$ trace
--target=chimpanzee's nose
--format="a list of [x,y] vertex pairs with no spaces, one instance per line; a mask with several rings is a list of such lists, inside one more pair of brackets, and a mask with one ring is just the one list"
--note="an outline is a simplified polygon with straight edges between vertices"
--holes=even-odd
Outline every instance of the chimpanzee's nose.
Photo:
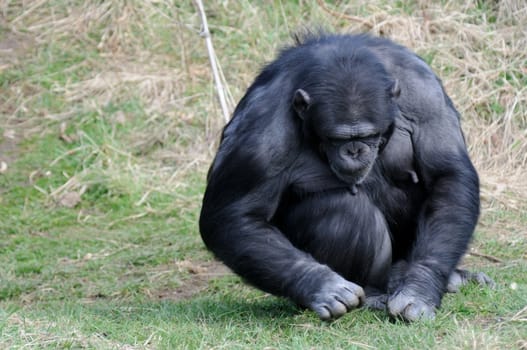
[[364,153],[367,151],[367,146],[363,144],[349,143],[347,144],[342,146],[341,150],[340,151],[341,156],[345,158],[351,158],[355,159],[359,157]]

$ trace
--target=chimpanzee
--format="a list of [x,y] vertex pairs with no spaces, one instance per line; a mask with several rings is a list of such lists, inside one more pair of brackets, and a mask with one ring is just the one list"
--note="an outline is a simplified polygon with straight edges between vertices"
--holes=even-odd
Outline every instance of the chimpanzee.
[[200,218],[200,231],[206,246],[230,268],[254,286],[273,294],[287,297],[302,306],[312,309],[323,319],[336,318],[360,304],[387,310],[391,314],[411,321],[422,318],[433,318],[447,288],[454,289],[469,280],[492,283],[485,275],[455,269],[470,242],[479,214],[479,182],[477,173],[468,155],[458,113],[437,77],[423,60],[409,50],[386,39],[365,35],[309,34],[297,39],[296,45],[283,49],[277,59],[263,68],[234,111],[233,118],[223,130],[220,146],[210,170]]

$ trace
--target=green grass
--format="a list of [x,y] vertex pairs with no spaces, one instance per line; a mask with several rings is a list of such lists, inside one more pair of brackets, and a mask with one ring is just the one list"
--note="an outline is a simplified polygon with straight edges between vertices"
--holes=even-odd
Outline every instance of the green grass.
[[[358,309],[333,322],[322,322],[312,312],[299,309],[287,300],[270,296],[248,286],[221,267],[203,247],[197,225],[205,178],[222,125],[203,40],[198,35],[200,23],[190,2],[152,1],[58,1],[36,3],[11,1],[1,9],[0,44],[13,46],[0,56],[0,160],[9,166],[0,175],[0,348],[65,349],[247,349],[429,349],[523,349],[527,348],[527,254],[525,184],[518,175],[525,152],[526,73],[520,68],[527,60],[519,27],[525,13],[480,2],[463,4],[405,1],[327,2],[330,14],[314,1],[236,2],[208,2],[206,6],[217,54],[234,100],[238,100],[260,66],[270,59],[283,42],[290,43],[289,32],[311,24],[341,31],[366,29],[346,16],[360,15],[376,25],[371,31],[391,36],[419,52],[443,78],[457,105],[464,107],[464,124],[485,191],[482,217],[472,246],[478,254],[467,256],[465,266],[488,273],[497,283],[495,290],[469,285],[459,293],[446,295],[434,321],[409,324],[387,317],[384,313]],[[64,203],[64,197],[75,193],[80,197],[73,203]],[[423,15],[436,32],[426,31]],[[457,60],[460,51],[465,55],[464,61]],[[480,255],[501,260],[496,263]]]

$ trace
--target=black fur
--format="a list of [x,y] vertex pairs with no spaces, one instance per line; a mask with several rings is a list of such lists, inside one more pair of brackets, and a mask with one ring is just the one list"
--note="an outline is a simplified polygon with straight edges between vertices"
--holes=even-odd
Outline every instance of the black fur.
[[323,318],[337,317],[363,302],[375,307],[386,307],[391,314],[413,320],[422,317],[433,317],[435,308],[439,306],[450,276],[467,248],[479,215],[479,187],[478,176],[467,154],[458,114],[435,74],[418,56],[391,41],[366,35],[312,35],[301,40],[293,47],[284,49],[276,60],[264,68],[239,103],[229,124],[225,127],[218,153],[210,170],[200,220],[200,231],[206,245],[228,266],[250,283],[268,292],[287,297],[315,311]]

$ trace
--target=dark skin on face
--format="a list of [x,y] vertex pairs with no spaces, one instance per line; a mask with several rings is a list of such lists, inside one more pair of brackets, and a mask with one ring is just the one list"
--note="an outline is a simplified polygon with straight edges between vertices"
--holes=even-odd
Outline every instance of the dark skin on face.
[[[345,183],[348,183],[353,194],[357,193],[357,187],[365,178],[371,169],[379,150],[387,142],[393,130],[393,123],[388,126],[385,130],[380,129],[374,124],[361,123],[360,116],[354,120],[347,120],[345,124],[338,125],[331,130],[326,131],[327,135],[321,135],[320,149],[322,153],[326,158],[329,166],[336,176]],[[295,90],[293,101],[293,106],[298,116],[303,120],[317,117],[317,111],[314,116],[309,112],[314,102],[308,93],[302,89]],[[396,79],[390,87],[389,96],[390,100],[380,102],[383,103],[393,103],[391,99],[398,97],[400,93],[400,88]]]
[[277,59],[262,70],[239,103],[229,124],[225,127],[217,154],[210,170],[200,218],[200,232],[207,247],[228,266],[248,282],[267,292],[290,298],[294,302],[315,312],[323,319],[335,318],[360,305],[386,310],[389,315],[412,321],[424,318],[433,318],[444,293],[471,281],[493,284],[487,276],[456,269],[471,239],[479,214],[479,180],[466,149],[458,114],[438,79],[426,64],[412,52],[387,40],[363,35],[308,35],[280,53]]

